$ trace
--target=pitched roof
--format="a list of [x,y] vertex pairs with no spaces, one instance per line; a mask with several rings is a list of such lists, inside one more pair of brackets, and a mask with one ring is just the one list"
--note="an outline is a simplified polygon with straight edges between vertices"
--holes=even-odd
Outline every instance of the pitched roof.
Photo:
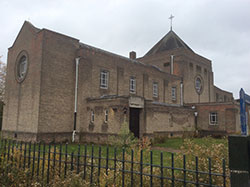
[[148,51],[145,55],[146,56],[152,55],[163,51],[172,50],[178,48],[184,48],[189,50],[193,52],[195,52],[177,35],[174,31],[170,30],[163,38]]
[[27,27],[30,28],[32,29],[30,29],[32,33],[36,33],[40,31],[40,29],[36,28],[34,25],[27,21],[24,21],[24,22],[21,29],[20,30],[14,42],[10,48],[9,46],[9,49],[12,48],[18,39],[18,38],[23,30],[23,29]]
[[85,44],[80,42],[80,47],[85,48],[101,53],[117,57],[118,58],[120,58],[126,60],[128,62],[144,66],[145,67],[149,67],[154,69],[158,71],[159,72],[170,75],[172,77],[178,78],[179,79],[180,77],[176,75],[171,75],[162,70],[158,67],[154,65],[149,64],[145,64],[135,59],[131,59],[114,53],[98,48]]

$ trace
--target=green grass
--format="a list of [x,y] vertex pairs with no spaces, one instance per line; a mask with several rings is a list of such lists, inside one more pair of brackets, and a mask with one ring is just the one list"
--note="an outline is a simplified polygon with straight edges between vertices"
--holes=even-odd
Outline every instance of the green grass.
[[[156,143],[152,145],[152,150],[153,156],[152,154],[153,163],[159,165],[161,160],[161,151],[163,155],[163,161],[169,163],[171,162],[171,153],[165,151],[155,150],[154,151],[154,147],[172,148],[173,149],[179,150],[184,143],[184,139],[182,138],[166,138],[163,143]],[[112,146],[89,144],[83,145],[85,144],[80,144],[80,155],[84,155],[85,153],[85,145],[86,147],[86,151],[88,156],[91,157],[92,153],[92,148],[94,157],[98,157],[99,155],[99,148],[101,148],[101,157],[106,158],[107,156],[107,146],[108,148],[108,154],[109,158],[114,158],[115,156],[115,148],[116,147]],[[219,144],[221,143],[225,145],[226,148],[227,144],[227,139],[223,138],[221,139],[209,138],[190,138],[191,142],[195,144],[201,145],[205,145],[208,149],[211,145],[215,144]],[[78,144],[68,144],[67,147],[67,153],[69,154],[74,153],[74,155],[78,154]],[[122,148],[117,147],[116,150],[117,159],[122,159]],[[150,162],[150,153],[146,153],[144,150],[144,162]],[[62,154],[66,154],[66,144],[62,144]],[[60,146],[58,143],[56,146],[56,152],[59,153],[60,149],[59,150]],[[139,155],[138,150],[134,150],[134,155]],[[47,153],[49,151],[49,147],[47,144],[45,148]],[[54,152],[54,145],[51,145],[51,152]],[[126,153],[131,154],[131,150],[127,149],[126,148]],[[29,145],[27,144],[27,153],[28,155]],[[40,147],[41,153],[43,150],[43,145],[41,145],[41,149]],[[31,153],[33,150],[33,146],[31,146]],[[38,150],[38,145],[36,145],[36,150]],[[173,154],[176,155],[176,153]],[[24,144],[23,147],[24,149]]]
[[[219,144],[221,143],[225,145],[225,146],[229,145],[227,143],[227,139],[225,138],[217,138],[205,137],[203,138],[189,138],[194,144],[203,145],[204,145],[209,148],[211,145],[215,144]],[[182,145],[183,147],[184,139],[182,138],[166,138],[163,143],[157,143],[153,145],[153,146],[169,148],[176,149],[180,149]]]
[[[106,158],[107,154],[107,146],[109,150],[109,154],[108,152],[110,158],[114,158],[115,150],[115,146],[97,145],[91,144],[93,145],[86,144],[87,151],[87,155],[91,156],[92,154],[92,147],[93,149],[93,155],[98,157],[99,153],[99,146],[101,149],[101,156],[105,158]],[[194,144],[203,145],[204,145],[208,148],[209,148],[214,144],[221,144],[221,143],[225,145],[225,147],[228,146],[226,138],[217,139],[215,138],[208,137],[204,138],[189,138]],[[160,147],[170,148],[179,150],[184,143],[184,139],[182,138],[168,138],[166,139],[165,139],[164,143],[156,144],[151,145]],[[153,155],[152,156],[154,165],[155,164],[160,164],[161,156],[161,151],[163,155],[163,161],[169,163],[171,160],[171,153],[166,151],[154,150],[152,147],[152,151]],[[78,154],[78,145],[76,144],[68,144],[68,151],[66,152],[70,153],[74,152],[74,154]],[[119,148],[116,149],[116,154],[118,159],[122,159],[122,148],[117,147]],[[144,155],[144,161],[146,162],[150,162],[150,153],[145,152]],[[81,155],[83,155],[85,150],[85,145],[80,145]],[[125,149],[125,153],[131,154],[131,150],[129,149]],[[65,153],[65,144],[62,148],[62,152]],[[134,155],[139,154],[135,149],[134,154]],[[176,153],[173,154],[176,155]],[[52,149],[53,151],[53,146]]]
[[183,145],[184,141],[182,138],[169,138],[165,139],[163,143],[157,143],[152,146],[160,147],[163,147],[175,149],[181,149],[179,148]]

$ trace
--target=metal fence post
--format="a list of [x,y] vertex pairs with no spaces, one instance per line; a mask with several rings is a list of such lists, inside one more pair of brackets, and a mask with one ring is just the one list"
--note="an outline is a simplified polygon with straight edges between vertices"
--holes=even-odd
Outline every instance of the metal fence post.
[[77,159],[77,174],[79,174],[80,170],[80,144],[78,144],[78,148]]
[[134,184],[134,174],[133,176],[134,172],[134,151],[132,148],[131,153],[131,187],[135,186],[134,185],[133,182]]
[[246,187],[250,185],[249,180],[249,171],[250,167],[249,166],[250,162],[249,161],[250,157],[249,152],[249,143],[250,137],[244,136],[230,136],[228,137],[229,149],[229,165],[231,180],[231,187],[237,187],[241,186],[242,187]]
[[41,148],[41,144],[39,141],[38,150],[37,163],[37,181],[39,176],[40,170],[40,160]]
[[90,179],[90,183],[92,186],[93,180],[93,176],[94,162],[94,147],[92,143],[91,152],[91,168]]
[[37,144],[33,143],[33,156],[32,160],[33,158],[32,163],[32,179],[33,179],[35,167],[35,163],[36,157],[35,158],[36,150],[36,145]]
[[64,166],[64,180],[66,178],[67,172],[67,164],[68,150],[68,144],[65,144],[65,153]]
[[124,177],[125,173],[124,174],[125,170],[125,150],[123,147],[122,152],[122,187],[126,186],[125,185],[125,175]]
[[49,184],[50,176],[49,177],[50,173],[50,160],[51,148],[51,144],[49,144],[48,154],[47,159],[48,159],[47,162],[47,186]]
[[[98,184],[100,184],[100,178],[101,164],[101,146],[99,146],[99,150],[98,163]],[[115,165],[115,167],[116,167],[116,166]]]

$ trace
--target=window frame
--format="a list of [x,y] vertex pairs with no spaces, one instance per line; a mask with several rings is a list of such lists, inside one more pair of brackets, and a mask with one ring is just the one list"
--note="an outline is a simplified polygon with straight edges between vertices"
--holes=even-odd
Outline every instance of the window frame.
[[[109,71],[105,70],[101,70],[100,73],[100,88],[103,89],[108,89],[109,75]],[[104,74],[104,78],[103,76]]]
[[90,115],[91,118],[90,120],[93,124],[95,116],[93,115],[95,115],[94,110],[91,110],[91,117]]
[[[177,96],[176,95],[177,95],[176,92],[177,91],[176,89],[178,88],[174,87],[171,88],[171,97],[173,101],[176,101],[177,100]],[[175,93],[173,94],[173,93]],[[173,92],[174,91],[174,92]]]
[[[213,112],[209,112],[209,125],[213,125],[211,126],[215,125],[218,125],[218,112],[214,111]],[[214,116],[215,120],[211,120]]]
[[158,86],[158,82],[153,82],[153,97],[157,98],[158,96],[159,91],[158,88],[159,90]]
[[105,115],[104,122],[107,123],[108,121],[108,109],[105,109],[104,114]]
[[135,76],[131,76],[130,79],[129,83],[129,87],[130,93],[134,93],[132,94],[136,93],[136,77]]

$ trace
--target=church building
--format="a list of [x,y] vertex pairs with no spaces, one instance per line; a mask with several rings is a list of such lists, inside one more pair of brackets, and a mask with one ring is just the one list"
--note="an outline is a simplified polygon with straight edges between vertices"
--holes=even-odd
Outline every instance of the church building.
[[234,100],[232,93],[223,90],[215,86],[211,61],[195,53],[172,29],[142,57],[137,58],[135,51],[130,52],[128,58],[85,44],[74,38],[46,29],[38,29],[29,22],[25,21],[15,41],[8,51],[5,104],[4,108],[2,136],[25,141],[43,141],[48,142],[71,141],[103,142],[111,135],[115,135],[120,132],[122,125],[126,125],[135,136],[139,138],[146,136],[153,138],[159,136],[181,136],[185,134],[193,135],[195,131],[206,134],[224,134],[240,132],[239,113],[239,106]]

